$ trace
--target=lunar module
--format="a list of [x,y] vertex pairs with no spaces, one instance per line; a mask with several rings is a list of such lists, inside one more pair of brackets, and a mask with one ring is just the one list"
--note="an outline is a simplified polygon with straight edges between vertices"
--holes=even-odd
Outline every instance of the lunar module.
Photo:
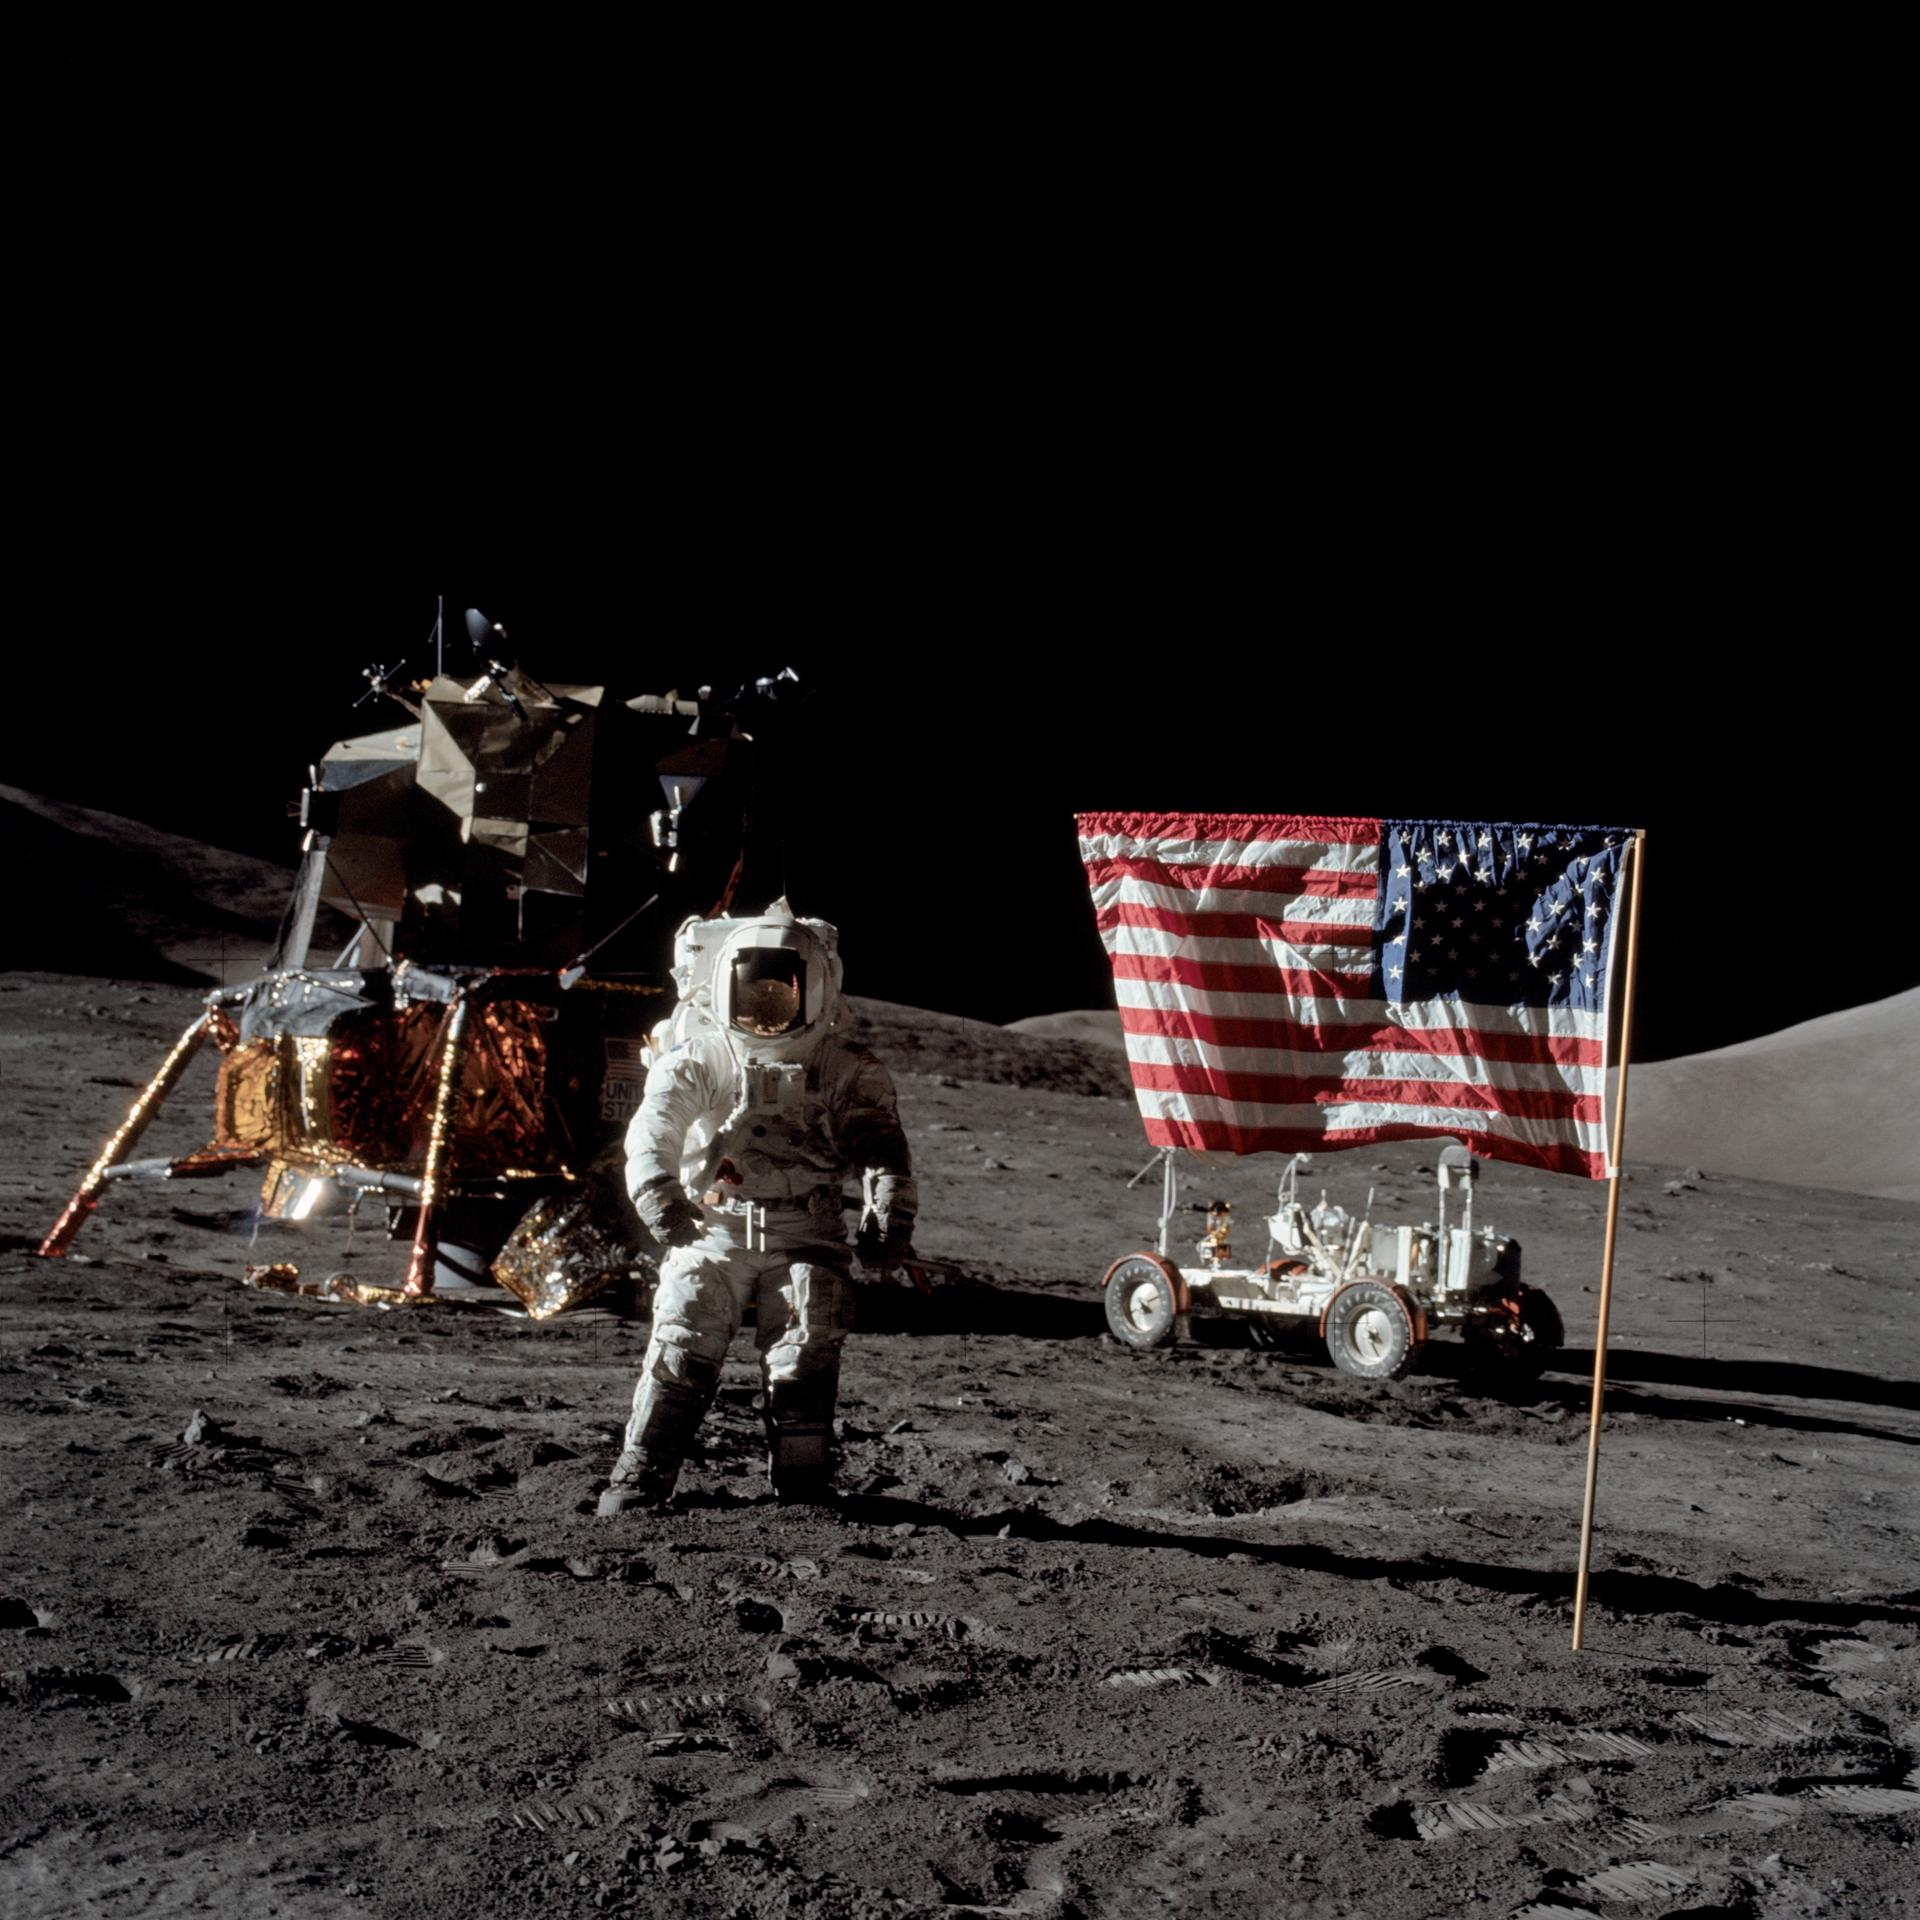
[[1169,1248],[1179,1211],[1177,1149],[1161,1149],[1163,1196],[1157,1246],[1116,1260],[1103,1279],[1106,1320],[1116,1339],[1134,1348],[1153,1348],[1187,1335],[1194,1305],[1246,1321],[1263,1345],[1302,1335],[1321,1338],[1337,1368],[1364,1378],[1397,1378],[1408,1371],[1433,1331],[1455,1327],[1480,1359],[1521,1374],[1542,1369],[1565,1338],[1560,1317],[1547,1294],[1521,1281],[1519,1242],[1473,1222],[1473,1193],[1480,1166],[1464,1146],[1449,1143],[1439,1154],[1437,1221],[1389,1226],[1372,1221],[1372,1193],[1359,1219],[1325,1198],[1309,1208],[1298,1192],[1307,1157],[1293,1155],[1280,1177],[1275,1213],[1268,1218],[1269,1256],[1255,1266],[1237,1264],[1233,1258],[1231,1205],[1220,1201],[1190,1209],[1207,1217],[1192,1263],[1176,1263]]
[[[383,1305],[431,1298],[437,1287],[500,1283],[540,1318],[639,1271],[649,1250],[618,1176],[619,1143],[644,1087],[646,1034],[672,1003],[672,932],[686,918],[724,913],[741,879],[750,824],[752,737],[741,722],[790,689],[791,673],[719,698],[710,690],[619,698],[603,686],[547,684],[492,656],[504,633],[471,612],[472,667],[407,683],[396,670],[370,669],[371,691],[400,708],[401,723],[337,743],[313,770],[301,801],[302,861],[276,949],[259,978],[215,989],[101,1152],[39,1250],[58,1257],[116,1180],[262,1170],[261,1217],[299,1223],[373,1199],[409,1250],[399,1285],[373,1285],[342,1274],[308,1282],[286,1261],[248,1270],[255,1283]],[[136,1160],[136,1144],[199,1051],[219,1054],[211,1138],[182,1158]],[[312,954],[323,908],[350,918],[353,937],[330,961]]]

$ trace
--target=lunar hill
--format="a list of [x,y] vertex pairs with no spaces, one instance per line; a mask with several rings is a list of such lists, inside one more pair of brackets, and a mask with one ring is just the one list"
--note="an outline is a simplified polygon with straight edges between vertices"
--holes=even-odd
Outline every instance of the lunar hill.
[[[0,843],[15,903],[33,902],[0,918],[0,970],[43,969],[77,974],[187,984],[242,978],[265,963],[296,877],[290,867],[216,847],[112,814],[0,785]],[[321,947],[346,940],[348,925],[329,911],[316,929]]]
[[[1920,1087],[1920,988],[1715,1051],[1634,1066],[1629,1078],[1626,1163],[1685,1166],[1758,1180],[1897,1199],[1920,1200],[1920,1131],[1913,1122],[1914,1090]],[[1054,1044],[1071,1042],[1115,1056],[1125,1052],[1118,1012],[1085,1009],[1012,1022],[1008,1031]]]
[[1771,1181],[1920,1202],[1920,1126],[1915,1125],[1915,1097],[1920,1085],[1920,988],[1711,1052],[1634,1067],[1628,1079],[1628,1159],[1679,1163]]

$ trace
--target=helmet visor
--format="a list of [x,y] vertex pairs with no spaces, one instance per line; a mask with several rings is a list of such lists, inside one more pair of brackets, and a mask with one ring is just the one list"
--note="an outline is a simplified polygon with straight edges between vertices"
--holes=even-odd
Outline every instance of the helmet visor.
[[805,962],[800,954],[788,950],[756,949],[736,955],[733,966],[731,1020],[734,1029],[755,1037],[768,1038],[792,1032],[802,1026],[805,1002]]

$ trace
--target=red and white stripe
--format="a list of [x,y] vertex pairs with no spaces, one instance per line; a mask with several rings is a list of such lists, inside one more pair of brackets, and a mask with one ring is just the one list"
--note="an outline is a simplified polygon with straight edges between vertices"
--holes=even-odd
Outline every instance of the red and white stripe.
[[1260,816],[1096,814],[1080,816],[1080,848],[1092,891],[1097,926],[1110,957],[1138,1104],[1153,1144],[1238,1153],[1324,1150],[1447,1134],[1482,1154],[1564,1173],[1605,1178],[1605,1021],[1597,1015],[1555,1008],[1485,1006],[1451,999],[1395,1004],[1373,994],[1373,935],[1384,833],[1381,820]]

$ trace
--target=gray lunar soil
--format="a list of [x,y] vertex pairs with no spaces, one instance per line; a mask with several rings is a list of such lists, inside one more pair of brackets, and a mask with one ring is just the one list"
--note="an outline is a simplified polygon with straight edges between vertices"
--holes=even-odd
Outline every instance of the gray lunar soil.
[[[1875,1916],[1920,1912],[1920,1587],[1913,1546],[1920,1419],[1920,1208],[1905,1202],[1641,1168],[1625,1194],[1588,1651],[1568,1650],[1604,1188],[1496,1165],[1480,1183],[1476,1218],[1514,1233],[1570,1328],[1562,1369],[1505,1395],[1471,1380],[1444,1339],[1405,1382],[1367,1383],[1203,1320],[1192,1345],[1140,1355],[1105,1335],[1099,1276],[1152,1234],[1156,1182],[1126,1188],[1148,1153],[1112,1053],[864,1002],[862,1026],[895,1069],[922,1176],[921,1250],[962,1270],[933,1296],[869,1286],[844,1368],[838,1508],[776,1509],[766,1492],[750,1343],[742,1339],[672,1515],[610,1523],[592,1516],[648,1330],[595,1311],[541,1327],[481,1305],[382,1313],[242,1289],[248,1259],[339,1265],[339,1237],[249,1236],[250,1177],[117,1189],[62,1263],[30,1253],[85,1165],[197,1004],[187,989],[21,973],[0,977],[0,1424],[6,1519],[0,1593],[0,1909],[12,1915],[270,1915],[1107,1916]],[[1307,1184],[1385,1220],[1432,1216],[1431,1145],[1325,1158]],[[1188,1198],[1232,1197],[1251,1253],[1278,1162],[1201,1177]],[[210,1112],[199,1066],[142,1152],[196,1145]],[[401,1251],[362,1228],[354,1270],[397,1276]]]

